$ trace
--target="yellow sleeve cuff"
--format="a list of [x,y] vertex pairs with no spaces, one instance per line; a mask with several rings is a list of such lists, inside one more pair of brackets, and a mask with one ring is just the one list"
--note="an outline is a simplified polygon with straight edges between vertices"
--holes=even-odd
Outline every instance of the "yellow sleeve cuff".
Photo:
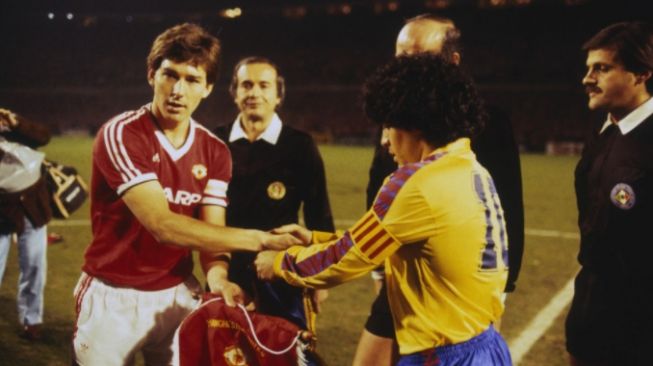
[[281,265],[284,257],[286,253],[286,251],[282,251],[278,252],[274,259],[273,265],[274,275],[280,278],[284,278],[283,274],[283,270],[281,269]]
[[316,231],[312,231],[312,235],[311,244],[322,243],[324,243],[332,241],[338,239],[338,235],[339,234],[335,233]]

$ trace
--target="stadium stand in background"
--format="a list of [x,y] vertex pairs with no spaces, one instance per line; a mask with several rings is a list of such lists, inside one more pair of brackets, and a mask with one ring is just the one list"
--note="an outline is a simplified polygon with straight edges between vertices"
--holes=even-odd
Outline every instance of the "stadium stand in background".
[[463,50],[468,69],[473,71],[482,93],[490,103],[500,105],[511,114],[518,142],[525,151],[559,150],[575,152],[591,125],[586,121],[598,118],[586,111],[586,99],[579,82],[584,71],[584,61],[580,46],[583,40],[610,21],[635,19],[640,13],[623,2],[591,0],[530,0],[320,1],[270,1],[262,5],[253,1],[180,2],[145,0],[128,6],[96,1],[62,1],[50,10],[41,1],[25,0],[20,8],[6,9],[0,17],[0,41],[10,52],[0,59],[0,98],[7,107],[23,111],[33,119],[51,121],[53,130],[61,133],[72,132],[93,133],[102,121],[121,110],[135,108],[134,99],[147,103],[151,93],[143,81],[147,43],[169,25],[187,21],[200,23],[218,35],[224,48],[221,77],[212,96],[196,111],[196,117],[211,127],[228,122],[236,112],[227,90],[228,71],[238,59],[253,54],[264,55],[278,61],[290,85],[283,116],[295,126],[312,132],[318,141],[351,144],[369,144],[374,135],[372,124],[359,123],[364,118],[360,104],[360,85],[374,68],[393,56],[394,32],[407,18],[423,12],[437,12],[453,19],[464,32]]

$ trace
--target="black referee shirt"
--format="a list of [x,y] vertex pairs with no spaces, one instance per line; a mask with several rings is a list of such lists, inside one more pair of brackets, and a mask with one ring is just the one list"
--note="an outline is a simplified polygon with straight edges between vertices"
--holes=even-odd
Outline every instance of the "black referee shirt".
[[298,222],[298,214],[302,202],[305,225],[310,229],[333,232],[334,228],[326,187],[324,167],[320,154],[310,135],[285,125],[282,128],[278,141],[274,145],[262,139],[251,142],[244,138],[228,142],[232,125],[217,127],[216,134],[228,144],[233,159],[233,175],[228,191],[227,225],[231,226],[267,230],[286,224]]
[[567,348],[572,355],[584,361],[598,361],[622,365],[650,365],[650,348],[653,343],[653,321],[649,314],[653,306],[650,295],[653,291],[653,240],[649,231],[653,216],[653,115],[625,135],[613,124],[601,134],[596,134],[588,141],[575,172],[575,181],[581,238],[581,245],[578,259],[583,268],[576,279],[574,297],[566,324]]
[[[229,203],[226,213],[226,221],[228,226],[268,230],[286,224],[298,222],[298,215],[301,205],[305,224],[309,229],[333,232],[334,226],[327,193],[324,166],[318,150],[310,135],[283,124],[276,145],[262,139],[251,142],[244,138],[229,142],[229,137],[233,124],[216,128],[216,134],[227,143],[231,151],[233,162],[233,176],[227,192]],[[262,313],[282,317],[291,321],[301,327],[306,328],[307,324],[302,296],[302,289],[291,286],[282,281],[265,282],[257,279],[253,263],[256,253],[242,252],[234,252],[229,267],[229,279],[239,285],[243,290],[256,299],[257,310]]]

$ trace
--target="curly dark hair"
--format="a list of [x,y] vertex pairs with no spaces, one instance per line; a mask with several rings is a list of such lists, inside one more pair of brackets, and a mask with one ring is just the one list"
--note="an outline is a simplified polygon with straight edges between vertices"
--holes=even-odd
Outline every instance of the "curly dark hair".
[[427,142],[433,146],[443,146],[461,137],[472,137],[484,126],[485,110],[472,81],[458,66],[444,60],[441,56],[430,54],[397,57],[375,71],[365,84],[363,94],[365,114],[374,122],[387,127],[419,131]]

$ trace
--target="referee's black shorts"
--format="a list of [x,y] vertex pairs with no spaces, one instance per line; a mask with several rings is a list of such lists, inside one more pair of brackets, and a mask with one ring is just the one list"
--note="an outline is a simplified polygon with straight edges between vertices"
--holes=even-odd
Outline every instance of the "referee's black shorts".
[[365,325],[365,329],[369,332],[377,336],[385,338],[395,338],[395,331],[392,316],[389,305],[386,288],[385,281],[384,281],[377,297],[372,305],[370,314]]

